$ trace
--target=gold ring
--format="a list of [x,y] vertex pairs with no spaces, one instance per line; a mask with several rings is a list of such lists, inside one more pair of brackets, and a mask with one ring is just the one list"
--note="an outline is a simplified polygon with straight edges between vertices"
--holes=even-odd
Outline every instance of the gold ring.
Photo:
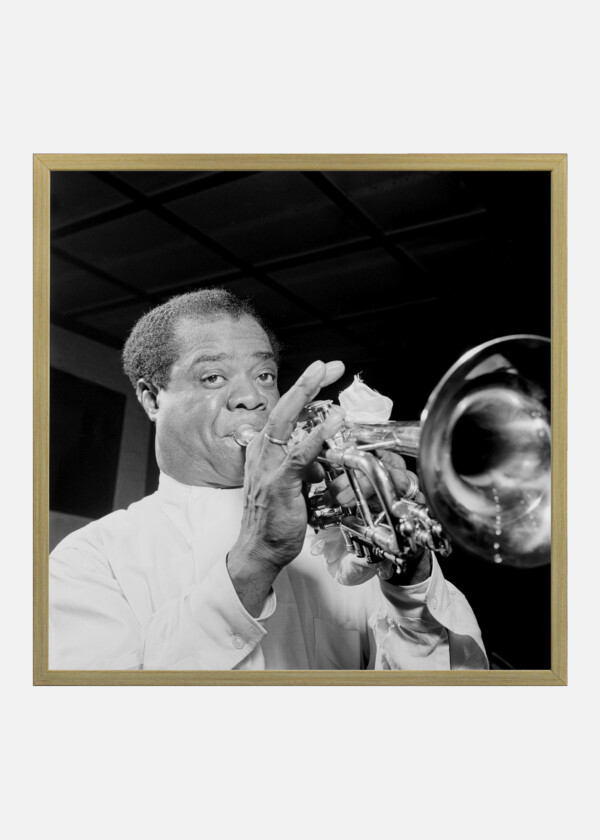
[[413,475],[409,475],[409,485],[407,490],[403,494],[403,498],[407,500],[413,500],[417,496],[420,491],[418,482]]
[[287,440],[283,440],[272,437],[266,432],[264,432],[264,437],[272,443],[278,445],[285,447],[287,447],[288,442]]

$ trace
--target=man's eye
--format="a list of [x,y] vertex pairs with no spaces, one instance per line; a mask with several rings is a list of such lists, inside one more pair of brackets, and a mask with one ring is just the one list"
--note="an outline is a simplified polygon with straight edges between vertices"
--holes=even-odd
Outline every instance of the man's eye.
[[276,375],[272,372],[264,372],[258,375],[258,380],[261,382],[267,384],[274,384],[276,381]]
[[202,383],[211,386],[218,386],[222,384],[225,380],[224,376],[217,374],[213,374],[202,377]]

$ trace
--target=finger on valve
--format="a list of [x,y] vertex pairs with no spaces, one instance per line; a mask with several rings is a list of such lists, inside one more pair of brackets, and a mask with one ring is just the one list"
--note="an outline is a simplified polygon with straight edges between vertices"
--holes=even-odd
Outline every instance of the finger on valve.
[[315,461],[323,449],[325,442],[339,431],[343,423],[344,411],[336,406],[337,410],[331,412],[323,422],[315,427],[307,436],[297,442],[289,452],[289,461],[290,467],[298,469],[303,472],[309,464]]
[[305,405],[315,398],[321,388],[334,382],[344,374],[344,366],[342,362],[336,361],[325,363],[319,360],[308,367],[293,386],[283,395],[271,413],[264,430],[265,434],[280,440],[288,440]]

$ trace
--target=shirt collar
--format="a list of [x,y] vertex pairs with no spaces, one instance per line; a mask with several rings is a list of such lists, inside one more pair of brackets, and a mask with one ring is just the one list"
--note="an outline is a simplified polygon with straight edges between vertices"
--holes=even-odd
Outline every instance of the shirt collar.
[[239,491],[243,488],[219,488],[204,486],[198,486],[183,484],[165,473],[161,471],[159,477],[158,493],[162,498],[176,502],[185,503],[201,498],[206,495],[214,493],[219,493],[225,490]]
[[165,500],[184,504],[190,501],[194,495],[200,494],[209,488],[197,486],[186,485],[178,481],[161,471],[159,476],[158,495]]
[[[204,486],[192,486],[181,483],[161,471],[157,493],[158,501],[167,515],[191,544],[198,523],[195,517],[190,516],[190,512],[196,503],[204,500],[210,502],[210,498],[221,497],[223,501],[227,500],[235,506],[235,497],[243,495],[243,488],[216,488]],[[230,497],[225,496],[228,489]]]

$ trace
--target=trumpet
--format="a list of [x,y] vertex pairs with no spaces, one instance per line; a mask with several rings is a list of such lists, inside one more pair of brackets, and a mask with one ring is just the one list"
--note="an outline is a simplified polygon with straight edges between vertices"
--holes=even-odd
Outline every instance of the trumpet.
[[[373,423],[345,422],[341,430],[327,442],[318,460],[325,472],[324,485],[309,494],[309,523],[316,530],[339,527],[349,551],[369,563],[405,570],[408,559],[421,549],[429,549],[444,557],[451,553],[453,543],[490,562],[523,568],[542,565],[550,561],[551,443],[550,406],[550,340],[535,335],[512,335],[486,342],[464,354],[445,374],[431,394],[418,422],[396,421]],[[427,505],[416,504],[412,493],[400,497],[387,469],[378,454],[385,450],[416,458],[420,487]],[[325,502],[327,486],[344,471],[356,498],[356,506],[332,506]],[[298,424],[298,431],[305,434],[324,420],[333,401],[321,400],[306,405],[304,420]],[[358,478],[362,476],[374,491],[368,499],[363,492]]]

